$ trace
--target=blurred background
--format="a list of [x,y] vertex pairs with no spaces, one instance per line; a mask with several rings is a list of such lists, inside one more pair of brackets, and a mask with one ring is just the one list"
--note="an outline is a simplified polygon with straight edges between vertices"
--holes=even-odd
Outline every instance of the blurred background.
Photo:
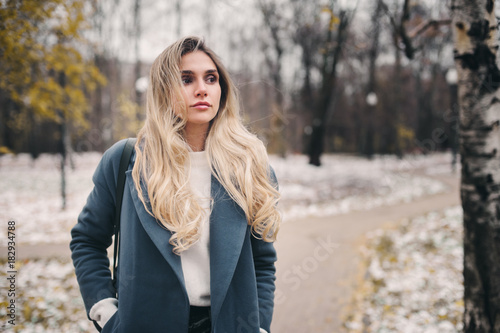
[[453,76],[453,50],[447,1],[437,1],[298,0],[256,0],[158,1],[152,0],[74,1],[2,1],[2,58],[0,94],[1,103],[0,148],[2,152],[29,152],[34,158],[44,152],[77,151],[102,151],[121,138],[134,136],[144,117],[145,92],[150,64],[164,48],[181,36],[193,34],[204,37],[230,70],[240,90],[245,121],[268,145],[270,152],[283,156],[295,153],[308,153],[312,164],[319,164],[321,152],[343,152],[359,154],[369,157],[375,154],[397,154],[446,150],[455,148]]
[[[184,35],[200,35],[221,58],[239,88],[245,124],[265,142],[280,183],[284,222],[277,246],[280,251],[274,332],[458,332],[462,326],[462,214],[458,198],[457,126],[457,75],[454,67],[450,1],[414,0],[114,0],[28,0],[20,1],[0,0],[0,219],[7,229],[7,220],[16,222],[17,325],[7,325],[6,269],[1,271],[0,325],[8,332],[94,332],[93,325],[87,320],[69,256],[70,231],[92,187],[91,176],[103,152],[121,138],[134,137],[145,119],[145,94],[150,64],[165,47]],[[1,238],[2,264],[6,264],[8,238]],[[309,237],[300,237],[305,229],[311,231]]]

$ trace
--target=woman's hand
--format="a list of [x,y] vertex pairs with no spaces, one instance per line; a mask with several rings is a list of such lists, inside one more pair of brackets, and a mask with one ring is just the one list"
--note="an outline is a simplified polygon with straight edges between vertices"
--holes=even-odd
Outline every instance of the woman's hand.
[[90,311],[89,315],[91,319],[96,321],[98,325],[102,328],[115,313],[118,309],[118,303],[117,299],[113,298],[107,298],[100,301],[93,306]]

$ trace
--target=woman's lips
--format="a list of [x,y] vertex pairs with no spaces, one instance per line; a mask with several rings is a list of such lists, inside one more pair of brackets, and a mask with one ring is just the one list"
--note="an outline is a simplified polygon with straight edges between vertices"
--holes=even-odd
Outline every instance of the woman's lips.
[[191,106],[194,108],[198,110],[207,110],[211,105],[207,102],[199,102]]

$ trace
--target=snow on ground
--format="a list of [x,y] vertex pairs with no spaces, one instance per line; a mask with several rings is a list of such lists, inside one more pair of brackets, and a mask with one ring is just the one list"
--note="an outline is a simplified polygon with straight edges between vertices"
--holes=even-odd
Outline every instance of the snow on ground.
[[[294,155],[284,159],[272,156],[271,161],[279,180],[282,197],[280,204],[286,221],[310,215],[332,215],[397,203],[410,201],[422,196],[445,191],[444,185],[435,179],[426,176],[427,170],[450,170],[451,155],[447,154],[435,154],[427,156],[410,156],[403,159],[384,156],[376,157],[372,160],[346,155],[327,155],[323,157],[323,164],[320,168],[308,165],[306,156]],[[26,153],[17,156],[7,155],[0,157],[0,221],[16,220],[17,242],[33,244],[42,243],[67,243],[70,239],[69,231],[76,222],[77,217],[92,187],[91,177],[101,155],[97,153],[74,154],[75,169],[67,168],[67,208],[63,211],[60,191],[60,156],[44,154],[34,161]],[[0,246],[6,246],[6,238],[0,238]]]
[[[80,155],[74,155],[75,170],[67,166],[67,209],[62,211],[60,163],[59,155],[51,155],[45,154],[34,161],[26,154],[21,154],[17,156],[7,155],[0,157],[0,221],[14,220],[16,224],[16,243],[68,243],[70,238],[69,231],[75,223],[79,212],[82,208],[92,187],[91,176],[102,154],[96,153],[87,153]],[[1,238],[0,245],[6,246],[6,238]]]
[[284,214],[284,220],[288,221],[312,215],[319,216],[328,216],[347,213],[356,210],[367,210],[377,207],[411,201],[422,196],[439,193],[446,189],[442,183],[433,178],[427,176],[432,170],[434,176],[451,172],[451,156],[447,154],[435,154],[428,156],[408,156],[402,159],[391,156],[378,156],[371,160],[349,155],[327,155],[322,158],[323,164],[320,168],[307,164],[307,157],[302,155],[290,156],[285,159],[271,157],[271,162],[279,180],[282,197],[280,204]]
[[[4,293],[0,302],[0,325],[8,325],[2,327],[2,332],[9,333],[19,332],[28,333],[54,333],[69,332],[73,333],[84,332],[96,332],[93,324],[86,317],[83,302],[77,285],[73,266],[70,261],[62,261],[55,259],[46,259],[42,260],[28,260],[17,262],[15,268],[17,272],[15,283],[15,297],[11,298],[4,297]],[[7,317],[7,307],[11,299],[15,299],[16,310],[14,326],[6,323],[13,317]],[[1,269],[0,274],[0,287],[4,292],[9,282],[7,269]],[[1,267],[6,267],[6,262],[1,262]]]
[[355,297],[354,305],[346,325],[350,333],[366,332],[389,333],[453,333],[462,331],[463,295],[463,279],[462,272],[463,260],[462,231],[462,207],[454,207],[439,213],[435,212],[403,223],[397,230],[380,230],[370,233],[367,244],[363,251],[367,269],[366,274]]

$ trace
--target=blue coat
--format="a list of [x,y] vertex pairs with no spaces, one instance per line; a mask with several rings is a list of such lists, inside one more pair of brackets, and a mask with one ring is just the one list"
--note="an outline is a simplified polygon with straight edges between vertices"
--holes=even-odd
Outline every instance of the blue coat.
[[[126,180],[122,206],[118,282],[119,303],[117,312],[104,327],[102,332],[117,332],[188,333],[189,303],[179,256],[172,252],[173,247],[168,243],[171,233],[165,229],[148,213],[140,200],[131,175],[133,160],[126,173]],[[270,332],[274,302],[276,253],[273,244],[264,242],[252,236],[245,215],[241,209],[230,197],[222,185],[212,176],[211,191],[214,203],[210,219],[210,256],[212,333],[258,333],[260,327]],[[126,141],[120,141],[106,151],[93,176],[94,186],[72,232],[70,247],[78,281],[87,312],[100,300],[115,296],[116,291],[112,284],[106,249],[112,244],[113,224],[116,196],[116,184],[120,158]]]

